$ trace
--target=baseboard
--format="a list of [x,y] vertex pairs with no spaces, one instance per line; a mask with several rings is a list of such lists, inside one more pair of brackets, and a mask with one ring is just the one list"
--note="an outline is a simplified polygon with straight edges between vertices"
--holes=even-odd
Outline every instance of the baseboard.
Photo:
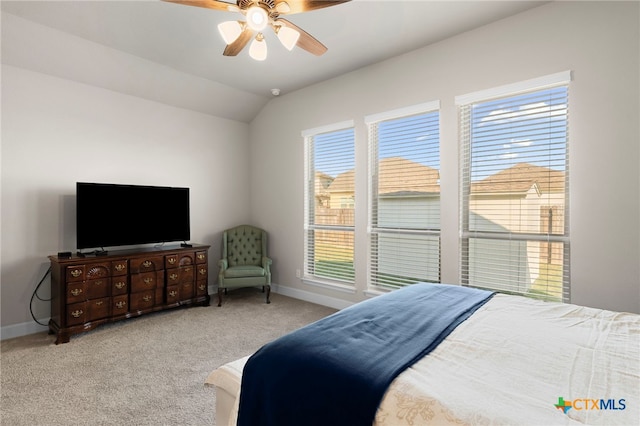
[[[48,327],[40,325],[33,321],[28,322],[0,327],[0,340],[5,340],[13,338],[41,332],[47,331]],[[48,324],[49,318],[45,319],[39,319],[38,321],[44,324]]]
[[353,302],[348,301],[341,299],[322,295],[310,292],[281,285],[272,284],[272,291],[290,297],[321,305],[340,310],[353,305]]
[[[276,284],[272,284],[272,291],[279,294],[317,304],[340,310],[352,305],[354,303],[337,298],[322,295],[302,290]],[[47,326],[40,325],[33,321],[23,323],[0,327],[0,340],[4,340],[36,333],[47,331]],[[209,286],[208,291],[212,297],[217,294],[217,286]],[[44,324],[48,324],[49,318],[39,319],[37,320]]]

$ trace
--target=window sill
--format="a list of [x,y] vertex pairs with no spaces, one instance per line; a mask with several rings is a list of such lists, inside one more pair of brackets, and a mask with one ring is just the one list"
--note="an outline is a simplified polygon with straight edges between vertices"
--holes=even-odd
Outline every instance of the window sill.
[[326,288],[338,291],[345,293],[355,294],[356,292],[355,286],[344,284],[339,283],[326,280],[321,280],[316,278],[310,277],[302,278],[302,283],[318,287]]

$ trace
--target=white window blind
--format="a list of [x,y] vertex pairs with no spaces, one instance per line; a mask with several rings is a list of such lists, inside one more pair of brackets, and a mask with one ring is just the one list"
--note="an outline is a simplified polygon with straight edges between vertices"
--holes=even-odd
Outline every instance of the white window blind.
[[439,101],[366,117],[369,136],[369,186],[370,190],[369,219],[369,286],[396,288],[422,281],[431,282],[440,282],[440,215]]
[[305,211],[304,278],[340,284],[353,285],[355,281],[354,262],[355,178],[354,122],[349,121],[302,132],[305,142]]
[[570,301],[569,266],[569,228],[568,93],[569,73],[554,74],[550,79],[536,79],[519,86],[515,95],[504,95],[505,90],[496,90],[500,97],[482,99],[482,94],[458,98],[461,129],[461,279],[462,284],[556,301]]

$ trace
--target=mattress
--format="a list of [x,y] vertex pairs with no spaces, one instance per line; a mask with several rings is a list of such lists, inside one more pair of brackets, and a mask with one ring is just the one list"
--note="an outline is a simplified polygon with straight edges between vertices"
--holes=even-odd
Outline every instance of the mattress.
[[[389,387],[379,407],[374,424],[380,426],[420,425],[429,424],[517,424],[522,425],[563,424],[640,425],[640,315],[615,312],[566,304],[545,302],[522,297],[497,294],[462,323],[434,350],[398,376]],[[205,382],[229,397],[225,406],[217,407],[218,424],[236,425],[239,394],[245,357],[222,366],[211,373]]]

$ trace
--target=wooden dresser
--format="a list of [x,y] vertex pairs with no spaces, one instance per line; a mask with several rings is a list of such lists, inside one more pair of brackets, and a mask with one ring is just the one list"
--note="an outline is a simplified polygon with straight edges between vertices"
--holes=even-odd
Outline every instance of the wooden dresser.
[[49,322],[50,333],[57,335],[56,344],[68,342],[71,335],[90,330],[101,324],[139,316],[148,313],[184,306],[209,305],[210,299],[208,292],[208,245],[195,245],[191,247],[170,247],[112,251],[103,256],[73,256],[69,258],[49,257],[51,264],[51,318]]

